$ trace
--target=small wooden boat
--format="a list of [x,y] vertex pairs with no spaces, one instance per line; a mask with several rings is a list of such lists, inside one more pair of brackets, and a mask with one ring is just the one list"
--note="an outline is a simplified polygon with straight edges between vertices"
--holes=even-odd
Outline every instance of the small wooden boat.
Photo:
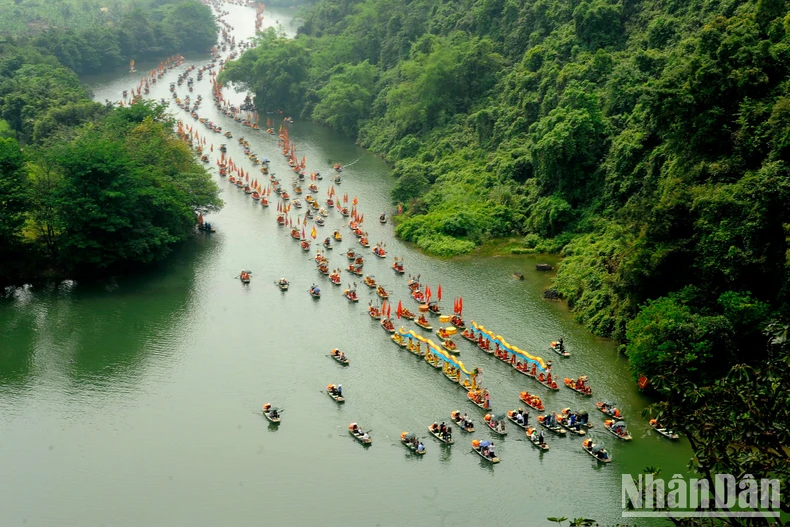
[[658,433],[668,439],[673,440],[679,440],[679,435],[671,430],[661,427],[656,419],[651,419],[649,422],[650,427]]
[[432,314],[437,316],[441,316],[441,311],[439,306],[437,302],[429,302],[428,305],[428,311]]
[[244,284],[249,284],[251,280],[250,274],[245,272],[242,272],[239,277],[241,282]]
[[584,451],[600,462],[606,463],[610,463],[612,459],[608,452],[604,449],[602,445],[597,445],[591,441],[593,440],[589,438],[582,441],[582,447]]
[[[413,453],[419,455],[423,455],[426,453],[425,448],[421,441],[417,439],[415,435],[404,431],[401,433],[400,440],[403,445]],[[422,449],[420,451],[419,446],[422,445]]]
[[402,260],[398,261],[397,256],[391,267],[396,273],[401,274],[405,273],[405,268],[404,264]]
[[622,421],[606,420],[604,424],[604,428],[616,437],[624,441],[631,441],[633,438],[627,429],[625,422]]
[[576,380],[568,378],[564,378],[564,382],[565,386],[583,395],[588,397],[592,395],[591,388],[587,384],[587,376],[581,376]]
[[564,428],[552,421],[550,423],[550,414],[545,415],[541,415],[537,416],[537,420],[540,425],[551,432],[558,435],[565,436],[567,432]]
[[423,315],[420,315],[420,317],[414,320],[415,324],[422,328],[426,330],[431,331],[433,328],[427,320]]
[[286,278],[282,278],[275,282],[281,291],[287,291],[289,287],[289,282]]
[[401,347],[406,347],[407,345],[406,339],[399,333],[396,332],[391,335],[391,340],[395,343]]
[[532,408],[539,411],[544,411],[545,407],[540,398],[541,397],[531,395],[526,391],[522,391],[518,397],[526,404]]
[[379,218],[379,222],[382,224],[386,224],[387,222],[387,218],[385,213],[382,213]]
[[349,248],[346,254],[347,258],[352,261],[356,259],[356,254],[354,250]]
[[475,431],[475,428],[473,424],[470,419],[466,419],[459,413],[461,412],[457,410],[450,413],[452,422],[454,423],[465,432],[471,433]]
[[368,312],[369,316],[373,319],[376,320],[380,320],[381,318],[381,311],[379,307],[373,305],[369,305]]
[[415,300],[421,305],[425,302],[425,293],[424,293],[418,289],[416,290],[411,292],[411,297]]
[[445,339],[441,344],[442,348],[443,348],[449,352],[454,354],[458,354],[460,353],[457,346],[453,341],[449,339]]
[[375,288],[377,285],[377,283],[374,277],[370,275],[368,275],[364,277],[364,284],[371,288]]
[[362,276],[363,272],[362,271],[362,267],[360,266],[355,266],[355,264],[350,264],[348,268],[346,270],[351,273],[358,276]]
[[338,242],[342,241],[342,235],[339,231],[335,230],[333,234],[333,238]]
[[262,407],[263,414],[269,421],[275,424],[280,424],[280,412],[278,408],[274,407],[273,408],[271,404],[267,403]]
[[386,251],[380,245],[376,245],[373,249],[372,251],[374,255],[380,258],[386,258]]
[[333,349],[331,352],[330,356],[335,360],[340,363],[344,365],[349,365],[349,361],[341,351],[337,349]]
[[342,394],[342,386],[339,387],[333,384],[329,384],[326,389],[327,394],[334,400],[339,403],[343,403],[345,400]]
[[344,297],[345,295],[347,299],[352,302],[358,302],[358,298],[355,290],[351,289],[346,289],[344,292]]
[[388,299],[389,297],[389,293],[380,285],[378,285],[376,291],[378,296],[383,299]]
[[555,414],[557,424],[570,433],[576,435],[582,436],[586,435],[586,426],[582,429],[582,424],[577,421],[572,425],[570,423],[568,414]]
[[477,340],[475,336],[473,331],[470,329],[465,329],[461,334],[462,337],[468,341],[473,343],[476,344]]
[[490,442],[486,441],[481,442],[481,441],[476,439],[472,441],[472,448],[479,456],[487,461],[495,464],[500,462],[500,460],[497,456],[492,457],[487,453],[486,448]]
[[549,349],[554,352],[563,357],[570,357],[571,355],[565,348],[562,338],[560,341],[551,341]]
[[395,328],[393,323],[391,319],[389,318],[383,318],[380,323],[384,330],[390,333],[394,333],[395,332]]
[[607,415],[616,419],[622,419],[624,418],[620,410],[614,406],[614,403],[606,402],[600,402],[596,402],[596,407],[603,413]]
[[356,423],[351,423],[349,426],[349,432],[356,440],[364,445],[369,445],[372,443],[372,439],[361,429],[360,429]]
[[401,317],[408,320],[414,320],[414,319],[416,315],[412,312],[405,308],[402,309]]
[[430,425],[426,428],[428,428],[429,433],[441,442],[446,445],[451,445],[455,442],[451,435],[448,434],[447,439],[444,438],[442,434],[438,425],[437,424],[434,430],[434,425]]
[[332,273],[329,276],[330,281],[335,285],[340,286],[342,282],[341,277],[339,272],[336,271]]
[[533,439],[533,433],[535,432],[534,428],[528,428],[526,431],[526,436],[529,441],[536,447],[543,451],[549,451],[549,445],[545,441],[541,442],[538,435],[536,433]]
[[[529,414],[522,410],[512,410],[507,412],[507,418],[513,423],[517,426],[526,430],[529,427],[528,422],[528,418]],[[524,417],[523,422],[520,422],[517,417],[518,412],[520,411]]]
[[490,430],[499,435],[503,436],[507,435],[507,431],[505,427],[505,416],[500,414],[501,415],[495,415],[487,414],[484,418],[486,424]]
[[462,331],[466,329],[465,321],[458,315],[457,314],[452,316],[451,315],[450,322],[451,324],[458,329]]
[[467,395],[469,400],[474,404],[480,408],[484,410],[490,410],[490,400],[486,400],[483,390],[476,390],[468,391]]

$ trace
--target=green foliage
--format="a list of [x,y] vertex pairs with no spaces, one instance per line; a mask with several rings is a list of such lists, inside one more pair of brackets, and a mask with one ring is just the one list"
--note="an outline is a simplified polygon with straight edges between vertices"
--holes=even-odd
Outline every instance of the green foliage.
[[9,138],[2,138],[0,142],[0,261],[8,258],[9,250],[18,243],[22,225],[25,220],[24,213],[27,207],[27,195],[25,187],[24,158],[16,140]]

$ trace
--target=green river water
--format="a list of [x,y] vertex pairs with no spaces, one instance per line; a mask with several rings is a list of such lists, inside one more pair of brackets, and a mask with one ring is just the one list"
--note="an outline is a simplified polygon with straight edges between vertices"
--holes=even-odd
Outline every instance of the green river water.
[[[548,410],[587,409],[595,426],[590,436],[605,443],[615,462],[601,467],[580,449],[581,439],[546,436],[552,450],[541,455],[513,425],[506,439],[498,440],[482,427],[483,412],[467,401],[466,392],[419,359],[395,346],[365,311],[373,292],[360,286],[360,304],[351,304],[316,271],[315,262],[275,222],[275,207],[265,209],[215,175],[227,205],[208,218],[219,231],[187,243],[166,262],[144,275],[8,289],[0,302],[0,452],[0,526],[25,526],[410,525],[545,525],[547,516],[591,517],[607,524],[621,522],[621,474],[638,474],[646,465],[661,466],[665,475],[684,472],[690,453],[687,442],[671,443],[649,430],[640,410],[650,402],[639,395],[614,344],[594,337],[573,321],[564,305],[541,299],[551,277],[534,271],[534,263],[554,260],[544,257],[467,257],[445,260],[427,257],[394,237],[392,226],[374,221],[381,211],[393,212],[388,195],[393,182],[388,165],[338,133],[315,124],[298,122],[289,129],[299,156],[306,155],[309,168],[331,176],[331,162],[360,160],[345,170],[338,194],[358,197],[372,242],[384,241],[391,256],[404,256],[408,273],[418,274],[435,290],[441,283],[447,309],[453,297],[464,297],[464,314],[527,351],[552,359],[559,377],[589,376],[594,395],[591,401],[567,389],[553,393],[457,338],[466,367],[482,366],[482,384],[490,389],[494,411],[504,411],[522,406],[517,395],[524,389],[542,396]],[[247,136],[254,152],[272,159],[272,171],[290,182],[285,159],[277,153],[275,137],[245,128],[218,113],[212,105],[207,77],[194,88],[206,101],[199,112],[234,133],[234,140],[211,134],[215,147],[227,140],[229,155],[239,162],[244,159],[236,137]],[[470,414],[478,426],[473,436],[454,429],[456,444],[449,448],[426,436],[427,455],[417,458],[397,442],[402,430],[425,435],[428,424],[446,419],[455,408]],[[616,401],[628,419],[634,442],[622,444],[602,429],[604,416],[593,407],[599,398]],[[367,253],[365,268],[413,310],[417,305],[408,295],[405,276],[396,276],[390,268],[392,259],[378,260]],[[85,79],[99,100],[118,100],[141,74],[120,73]],[[330,255],[330,267],[347,266],[344,249],[358,244],[334,209],[318,240],[340,227],[345,239]],[[227,4],[238,39],[253,35],[254,10]],[[492,467],[469,450],[472,437],[496,441],[502,463]],[[352,420],[372,431],[373,445],[364,449],[346,433]],[[285,408],[281,426],[273,427],[259,413],[265,401]],[[574,356],[561,360],[547,351],[548,342],[563,335]],[[328,383],[342,383],[348,402],[339,406],[323,392]],[[184,67],[173,70],[152,90],[151,98],[170,97],[167,86]],[[334,346],[345,350],[352,363],[345,369],[326,355]],[[242,267],[253,270],[252,284],[243,287],[235,278]],[[283,275],[291,280],[291,290],[282,294],[273,282]],[[314,301],[306,291],[314,281],[322,287],[322,299]],[[267,22],[291,19],[290,11],[267,13]],[[186,113],[172,105],[173,113],[193,125]],[[325,197],[330,177],[326,177],[317,196]],[[525,281],[513,279],[514,271],[524,272]]]

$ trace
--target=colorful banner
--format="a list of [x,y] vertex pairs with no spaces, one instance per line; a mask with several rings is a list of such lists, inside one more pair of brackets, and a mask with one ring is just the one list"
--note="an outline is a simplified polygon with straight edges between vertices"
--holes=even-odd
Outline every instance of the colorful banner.
[[500,349],[514,355],[522,360],[520,362],[536,365],[539,370],[545,372],[547,368],[546,362],[542,358],[528,354],[528,353],[510,344],[500,335],[496,335],[482,326],[471,320],[472,330],[476,338],[481,337],[493,345],[499,345]]

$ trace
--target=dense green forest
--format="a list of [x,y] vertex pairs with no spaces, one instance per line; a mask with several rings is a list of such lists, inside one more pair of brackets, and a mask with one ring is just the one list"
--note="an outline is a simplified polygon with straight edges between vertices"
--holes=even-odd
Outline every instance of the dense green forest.
[[[508,239],[513,253],[554,252],[563,256],[553,287],[593,332],[622,341],[635,379],[644,375],[655,389],[697,420],[687,427],[697,452],[713,465],[730,455],[746,460],[749,450],[713,455],[713,449],[738,441],[784,460],[779,464],[787,477],[788,428],[775,429],[770,416],[751,415],[758,421],[760,441],[741,435],[707,443],[713,433],[698,434],[704,414],[749,417],[749,403],[786,413],[788,401],[775,390],[788,361],[787,349],[767,346],[772,321],[788,319],[788,236],[790,227],[790,13],[784,0],[462,0],[323,0],[309,11],[297,39],[285,40],[272,31],[260,35],[260,45],[229,65],[219,79],[255,91],[258,106],[326,123],[391,161],[397,178],[392,200],[405,206],[395,232],[429,253],[444,256],[466,253],[487,242]],[[728,388],[761,394],[724,409],[717,401]],[[681,411],[664,410],[678,428]]]
[[47,49],[28,44],[0,43],[0,240],[0,284],[51,276],[69,276],[109,268],[147,264],[166,257],[173,245],[186,239],[194,230],[197,209],[213,210],[221,206],[217,186],[186,144],[175,135],[173,122],[162,107],[145,102],[121,109],[92,102],[75,73],[63,66]]
[[12,1],[0,0],[0,36],[14,39],[17,43],[31,40],[36,47],[51,52],[62,65],[81,74],[103,71],[137,60],[161,58],[177,53],[204,53],[215,44],[218,30],[210,9],[196,0],[169,1],[165,0],[132,0],[107,3],[91,0],[48,2],[33,0]]

